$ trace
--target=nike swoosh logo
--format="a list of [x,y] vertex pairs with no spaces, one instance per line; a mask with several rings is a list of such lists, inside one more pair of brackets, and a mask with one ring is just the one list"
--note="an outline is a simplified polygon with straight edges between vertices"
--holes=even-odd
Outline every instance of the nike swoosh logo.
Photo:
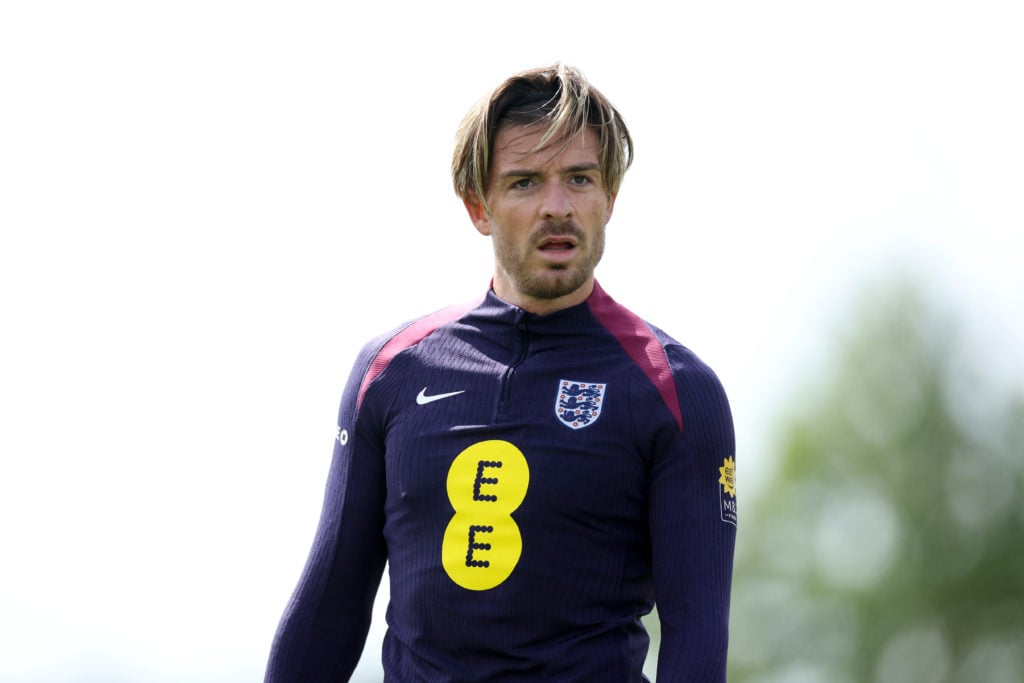
[[452,392],[433,395],[426,395],[427,388],[425,386],[419,393],[416,398],[417,405],[425,405],[440,400],[458,395],[464,393],[465,390],[456,391]]

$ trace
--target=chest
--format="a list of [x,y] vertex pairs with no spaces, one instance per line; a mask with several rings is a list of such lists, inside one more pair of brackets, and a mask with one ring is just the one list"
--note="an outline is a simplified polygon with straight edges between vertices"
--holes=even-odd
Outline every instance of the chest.
[[527,523],[534,515],[548,523],[615,516],[624,507],[643,505],[649,460],[635,433],[630,397],[631,366],[613,352],[592,349],[590,354],[563,353],[558,357],[534,354],[510,363],[483,358],[433,365],[413,365],[404,369],[385,433],[385,444],[389,519],[442,520],[461,507],[508,508],[515,499],[517,517]]

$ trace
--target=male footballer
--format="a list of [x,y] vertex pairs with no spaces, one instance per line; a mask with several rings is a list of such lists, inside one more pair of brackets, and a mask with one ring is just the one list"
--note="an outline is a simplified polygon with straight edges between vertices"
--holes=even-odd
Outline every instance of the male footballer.
[[347,682],[363,651],[375,596],[387,562],[390,590],[383,655],[384,680],[396,682],[639,682],[650,641],[641,620],[656,604],[661,627],[657,682],[725,682],[730,587],[736,528],[734,431],[728,401],[717,376],[692,352],[612,299],[594,279],[616,197],[633,152],[631,137],[617,109],[575,69],[560,64],[514,75],[472,109],[459,128],[452,168],[454,185],[477,232],[491,239],[495,257],[491,286],[474,302],[425,315],[369,342],[359,355],[344,392],[322,514],[309,558],[273,641],[266,683]]

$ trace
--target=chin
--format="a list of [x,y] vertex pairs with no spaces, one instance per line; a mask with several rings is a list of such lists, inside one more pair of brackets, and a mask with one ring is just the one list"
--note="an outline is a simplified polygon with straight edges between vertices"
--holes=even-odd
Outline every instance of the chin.
[[550,269],[546,274],[523,282],[520,290],[536,299],[553,300],[569,295],[575,292],[586,283],[589,276],[567,268]]

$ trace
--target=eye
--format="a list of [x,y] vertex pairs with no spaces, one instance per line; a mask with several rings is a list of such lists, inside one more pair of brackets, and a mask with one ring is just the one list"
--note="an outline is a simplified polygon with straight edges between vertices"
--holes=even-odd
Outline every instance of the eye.
[[530,187],[534,184],[532,178],[522,178],[517,180],[512,183],[512,188],[517,189],[526,189]]
[[591,178],[585,175],[574,175],[570,177],[569,183],[575,185],[586,185],[592,183]]

